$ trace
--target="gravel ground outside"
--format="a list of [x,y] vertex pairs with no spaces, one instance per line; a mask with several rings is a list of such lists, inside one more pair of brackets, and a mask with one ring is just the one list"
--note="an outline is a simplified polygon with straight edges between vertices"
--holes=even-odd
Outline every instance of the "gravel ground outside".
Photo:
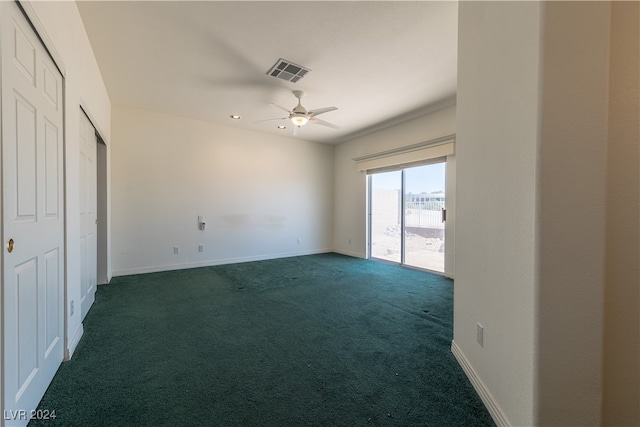
[[[440,272],[444,272],[444,240],[437,238],[427,238],[411,233],[405,232],[405,264],[412,266]],[[388,227],[383,233],[376,233],[372,235],[372,257],[394,262],[400,262],[400,233],[399,226]]]

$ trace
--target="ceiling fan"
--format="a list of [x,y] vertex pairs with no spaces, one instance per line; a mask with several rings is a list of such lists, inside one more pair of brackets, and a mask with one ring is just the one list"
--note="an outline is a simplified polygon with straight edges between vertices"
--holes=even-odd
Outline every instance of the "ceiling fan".
[[277,104],[271,104],[288,113],[289,116],[278,118],[262,120],[260,121],[283,120],[290,119],[294,126],[294,134],[296,133],[297,129],[309,123],[317,124],[335,129],[339,129],[338,126],[320,119],[317,116],[324,113],[337,110],[335,106],[316,109],[312,110],[308,110],[301,105],[301,99],[304,94],[302,91],[295,90],[297,91],[293,91],[294,96],[298,99],[298,104],[291,110]]

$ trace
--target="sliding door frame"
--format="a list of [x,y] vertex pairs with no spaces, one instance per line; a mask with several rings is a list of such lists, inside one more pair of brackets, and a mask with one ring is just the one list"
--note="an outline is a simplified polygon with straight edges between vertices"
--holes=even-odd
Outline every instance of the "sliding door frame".
[[400,233],[401,237],[400,244],[400,264],[406,267],[406,253],[405,242],[406,244],[405,227],[406,222],[405,215],[405,195],[406,181],[405,168],[401,168],[401,176],[400,201]]
[[[449,161],[448,157],[438,158],[419,164],[403,166],[397,169],[401,172],[400,178],[401,182],[399,207],[400,215],[400,262],[390,261],[372,256],[372,231],[373,185],[373,176],[377,173],[389,172],[395,169],[382,170],[376,172],[368,173],[366,182],[367,188],[367,246],[367,251],[366,258],[372,260],[400,265],[406,267],[441,275],[450,276],[447,272],[447,253],[449,245],[447,241],[447,221],[444,221],[443,238],[445,247],[443,271],[432,270],[411,265],[406,265],[405,230],[406,220],[405,216],[406,204],[405,198],[406,180],[406,169],[433,164],[445,163],[445,193],[448,194],[446,190],[449,186],[448,181],[448,171]],[[448,197],[445,195],[445,211],[448,209]]]

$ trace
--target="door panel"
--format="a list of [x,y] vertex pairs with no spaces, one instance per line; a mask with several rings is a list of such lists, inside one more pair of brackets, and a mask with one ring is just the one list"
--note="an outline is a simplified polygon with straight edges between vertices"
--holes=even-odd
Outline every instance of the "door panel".
[[32,86],[36,87],[36,58],[37,54],[35,45],[32,42],[32,38],[26,35],[23,31],[19,24],[10,28],[13,33],[11,38],[9,40],[8,46],[11,50],[15,67],[27,80]]
[[60,142],[58,138],[61,133],[59,129],[52,123],[47,120],[45,123],[45,168],[44,172],[45,176],[45,217],[52,219],[58,219],[60,209],[59,202],[61,200],[60,193],[60,185],[62,178],[58,160],[61,156],[60,150],[61,146]]
[[35,220],[36,214],[36,204],[37,166],[36,162],[37,126],[37,109],[18,94],[14,92],[15,100],[15,114],[16,118],[15,139],[13,142],[6,142],[15,144],[16,162],[15,166],[17,170],[16,192],[17,219],[22,221]]
[[49,101],[52,107],[59,109],[59,96],[60,90],[59,85],[61,82],[57,77],[56,79],[57,70],[52,70],[46,63],[43,69],[44,83],[44,91],[45,99]]
[[45,357],[48,357],[49,353],[54,350],[61,338],[59,332],[63,326],[61,323],[61,318],[58,313],[59,301],[63,300],[63,296],[60,292],[62,287],[58,281],[61,276],[60,272],[61,256],[57,247],[44,255],[45,265],[45,302],[46,312],[44,315],[46,320],[45,327],[45,334],[47,350],[45,352]]
[[[2,303],[3,329],[4,415],[35,409],[63,359],[64,345],[64,273],[63,256],[64,252],[63,171],[62,163],[63,141],[62,77],[14,2],[0,2],[0,20],[2,106],[2,233],[3,299]],[[5,426],[26,425],[27,419],[5,419]],[[14,241],[12,250],[6,245],[10,238]]]
[[27,388],[38,368],[38,353],[37,340],[33,339],[33,334],[37,329],[38,310],[37,303],[38,286],[37,279],[37,259],[31,259],[15,267],[15,281],[17,289],[15,303],[14,301],[17,312],[17,336],[15,337],[18,343],[16,347],[17,353],[15,356],[18,363],[18,378],[14,388],[18,391],[18,395]]
[[94,301],[97,281],[97,226],[96,222],[97,216],[97,168],[96,163],[97,141],[95,129],[82,111],[79,130],[80,142],[79,164],[80,176],[80,219],[81,275],[81,299],[82,319],[86,316]]

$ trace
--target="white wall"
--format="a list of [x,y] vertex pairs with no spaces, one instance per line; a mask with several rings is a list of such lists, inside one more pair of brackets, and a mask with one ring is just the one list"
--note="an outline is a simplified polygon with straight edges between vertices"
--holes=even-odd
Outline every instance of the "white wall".
[[[366,173],[358,171],[353,158],[411,145],[447,135],[456,134],[456,107],[452,106],[389,128],[366,135],[343,143],[335,147],[334,158],[335,177],[334,186],[334,197],[335,209],[334,214],[333,247],[336,252],[362,258],[366,257],[367,250],[366,245],[367,225],[366,216],[367,207],[366,192]],[[447,227],[454,226],[454,212],[448,212],[449,221]],[[447,184],[447,196],[454,193],[449,193],[453,184],[450,180]],[[447,173],[447,179],[453,178]]]
[[[598,425],[601,418],[602,299],[604,284],[604,221],[609,3],[463,2],[459,8],[456,269],[453,348],[500,425]],[[484,326],[484,347],[476,342],[476,321]]]
[[[121,275],[325,252],[332,250],[333,174],[333,146],[309,142],[288,136],[265,135],[250,131],[126,107],[116,106],[113,111],[112,189],[113,211],[113,275]],[[204,231],[198,229],[198,215],[204,215],[206,224]],[[181,254],[173,254],[174,245],[180,247]],[[198,252],[198,245],[204,245],[204,252]]]
[[71,300],[75,302],[75,315],[67,317],[67,358],[71,355],[82,333],[80,302],[80,265],[79,194],[79,139],[80,107],[84,108],[88,115],[107,144],[109,154],[111,104],[91,47],[75,2],[59,1],[25,3],[25,9],[35,21],[36,25],[49,49],[55,52],[54,58],[64,68],[65,78],[64,92],[65,102],[65,206],[67,218],[66,225],[66,306],[68,312]]
[[[540,3],[497,3],[490,7],[479,1],[459,4],[459,15],[457,171],[456,274],[454,301],[454,342],[469,362],[479,378],[504,410],[511,425],[533,425],[534,409],[534,366],[535,223],[538,79]],[[484,326],[484,348],[476,344],[476,322]]]

